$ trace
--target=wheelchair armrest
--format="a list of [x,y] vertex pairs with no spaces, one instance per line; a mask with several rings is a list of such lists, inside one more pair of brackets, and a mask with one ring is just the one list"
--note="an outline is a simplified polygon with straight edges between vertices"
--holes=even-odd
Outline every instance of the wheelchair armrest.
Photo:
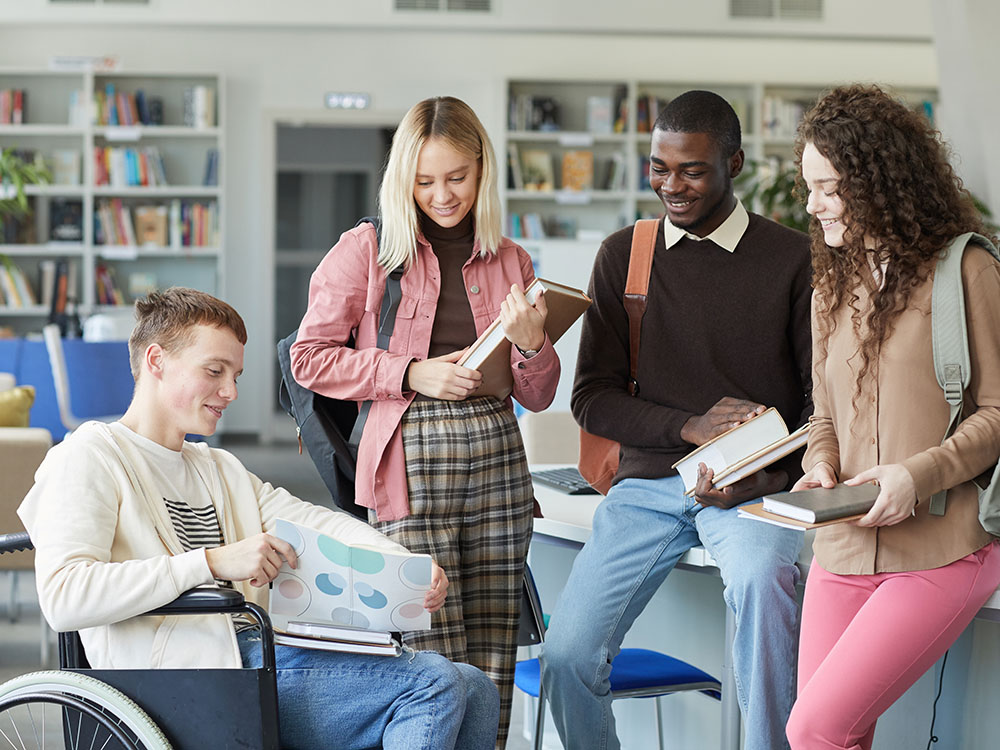
[[245,611],[245,599],[241,593],[231,589],[195,588],[184,592],[171,602],[145,614],[156,615],[194,614],[213,613],[239,613]]
[[263,668],[274,671],[275,667],[274,646],[274,635],[270,619],[266,611],[254,603],[246,601],[242,593],[232,589],[196,588],[184,592],[171,602],[144,614],[147,615],[248,614],[260,627]]

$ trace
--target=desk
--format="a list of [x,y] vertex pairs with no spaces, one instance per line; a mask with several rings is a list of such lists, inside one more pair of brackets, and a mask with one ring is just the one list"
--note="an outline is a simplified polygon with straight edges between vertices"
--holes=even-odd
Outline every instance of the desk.
[[[580,549],[590,536],[593,514],[604,497],[597,495],[569,495],[539,483],[534,486],[536,496],[544,517],[534,519],[533,541]],[[732,664],[732,646],[735,633],[735,615],[727,605],[725,609],[726,622],[721,681],[723,686],[722,699],[721,749],[726,750],[738,750],[740,746],[740,711],[735,697],[735,685]],[[688,551],[678,562],[678,567],[690,571],[720,576],[719,570],[711,556],[700,546]],[[1000,622],[1000,589],[998,589],[977,616],[981,618]],[[798,563],[804,582],[812,557],[812,533],[807,533]],[[538,465],[532,469],[555,468]]]
[[[130,402],[134,385],[130,370],[127,341],[87,342],[80,339],[65,339],[63,343],[73,410],[78,417],[98,416],[123,413]],[[35,403],[31,411],[30,426],[47,428],[57,441],[67,432],[60,419],[50,364],[44,342],[24,339],[0,339],[0,371],[13,373],[18,384],[34,385],[36,392]]]

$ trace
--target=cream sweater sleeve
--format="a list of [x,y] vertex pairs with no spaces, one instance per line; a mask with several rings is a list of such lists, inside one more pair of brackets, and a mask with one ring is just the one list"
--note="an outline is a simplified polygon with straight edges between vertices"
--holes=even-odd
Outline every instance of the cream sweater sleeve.
[[[123,471],[101,448],[100,441],[84,429],[51,450],[36,474],[36,483],[18,510],[36,548],[36,582],[42,612],[55,631],[75,630],[109,624],[133,617],[168,603],[187,589],[213,582],[203,549],[172,556],[166,553],[153,524],[137,510],[134,492]],[[165,553],[140,559],[127,559],[137,555],[123,554],[120,561],[113,559],[124,551],[162,549]]]

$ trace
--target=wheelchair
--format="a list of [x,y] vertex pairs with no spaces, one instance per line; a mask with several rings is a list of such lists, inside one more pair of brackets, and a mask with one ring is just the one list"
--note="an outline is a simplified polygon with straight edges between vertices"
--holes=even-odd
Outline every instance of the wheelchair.
[[[194,589],[146,615],[245,614],[258,623],[261,631],[262,665],[261,669],[221,669],[107,670],[90,668],[77,632],[59,633],[59,669],[24,674],[0,685],[0,746],[20,750],[48,750],[52,748],[100,750],[192,750],[206,748],[245,748],[249,750],[279,750],[276,672],[273,632],[267,613],[235,591],[222,589]],[[0,534],[0,554],[33,549],[28,533]]]

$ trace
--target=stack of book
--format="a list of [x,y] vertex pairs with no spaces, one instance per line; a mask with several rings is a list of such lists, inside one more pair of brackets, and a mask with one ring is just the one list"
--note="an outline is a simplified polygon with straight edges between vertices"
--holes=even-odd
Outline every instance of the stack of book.
[[738,507],[739,516],[793,529],[806,530],[856,520],[864,516],[872,507],[880,492],[880,487],[870,483],[853,486],[839,484],[831,488],[816,488],[790,492],[783,492],[765,496],[761,502]]
[[94,149],[95,179],[95,186],[109,185],[116,187],[142,186],[147,187],[164,186],[168,184],[162,157],[156,145],[139,148],[102,147],[98,146]]
[[282,631],[275,630],[275,644],[280,645],[353,653],[377,655],[398,656],[401,652],[400,644],[392,632],[368,630],[325,624],[293,621],[289,621]]

